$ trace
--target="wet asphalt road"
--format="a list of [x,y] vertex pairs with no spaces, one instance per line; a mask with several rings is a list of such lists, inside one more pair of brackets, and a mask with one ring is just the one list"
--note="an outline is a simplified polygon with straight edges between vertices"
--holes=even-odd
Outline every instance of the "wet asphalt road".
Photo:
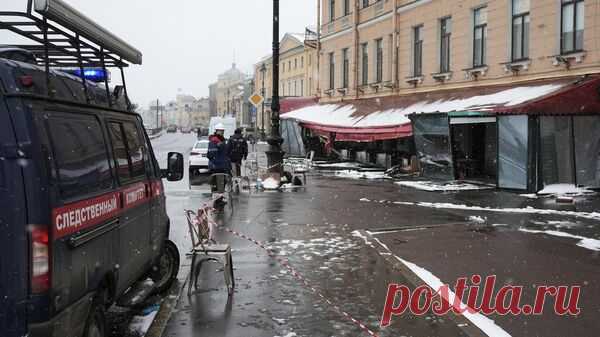
[[[307,187],[296,191],[243,194],[235,199],[233,213],[228,212],[218,221],[222,226],[234,229],[260,241],[265,241],[302,274],[311,285],[354,318],[361,321],[380,336],[483,336],[480,330],[460,317],[426,315],[417,317],[407,314],[394,318],[392,326],[380,330],[379,323],[388,283],[397,283],[415,286],[419,280],[389,256],[397,256],[426,269],[446,283],[453,284],[457,278],[474,274],[497,275],[499,283],[521,285],[528,289],[539,284],[584,286],[580,302],[582,313],[577,317],[557,317],[548,306],[540,317],[491,316],[496,323],[512,336],[595,336],[600,329],[597,318],[600,313],[599,252],[576,246],[578,240],[524,232],[518,229],[557,230],[579,236],[599,239],[598,221],[573,216],[507,213],[398,205],[392,201],[428,202],[486,206],[501,208],[550,208],[579,212],[591,212],[598,208],[599,202],[583,200],[575,205],[562,206],[545,199],[530,200],[511,193],[493,191],[479,191],[452,193],[433,193],[398,187],[387,181],[350,180],[311,175]],[[232,244],[237,288],[232,297],[228,297],[217,265],[201,274],[201,290],[189,297],[184,293],[172,314],[163,336],[249,337],[340,336],[368,336],[358,325],[334,310],[256,245],[220,230],[216,239]],[[183,254],[191,247],[182,209],[194,209],[208,200],[206,190],[189,190],[187,176],[182,182],[165,183],[172,226],[171,235]],[[152,142],[162,166],[168,151],[189,152],[195,136],[168,134]],[[374,235],[383,245],[368,245],[355,234],[355,230],[393,230]],[[182,282],[190,261],[183,259]],[[531,293],[525,292],[524,301],[531,301]]]

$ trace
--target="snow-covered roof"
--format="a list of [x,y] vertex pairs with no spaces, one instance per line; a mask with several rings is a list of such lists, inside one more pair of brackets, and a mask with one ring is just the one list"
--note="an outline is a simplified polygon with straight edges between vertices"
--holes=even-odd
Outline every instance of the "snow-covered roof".
[[299,42],[304,43],[305,38],[305,34],[303,33],[287,33],[287,35],[289,35],[293,37],[299,41]]
[[397,126],[411,123],[408,115],[426,113],[443,113],[469,111],[492,111],[496,108],[515,106],[554,93],[569,84],[570,82],[556,83],[497,88],[476,94],[477,88],[467,90],[443,93],[409,95],[367,99],[331,104],[315,105],[296,110],[282,115],[281,118],[291,118],[306,123],[340,127],[364,128]]

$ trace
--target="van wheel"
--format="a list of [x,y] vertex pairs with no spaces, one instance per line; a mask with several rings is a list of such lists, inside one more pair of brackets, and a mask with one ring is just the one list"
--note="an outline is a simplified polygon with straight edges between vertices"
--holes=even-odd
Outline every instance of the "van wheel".
[[162,293],[169,289],[177,277],[179,271],[180,259],[179,251],[176,245],[171,240],[167,240],[157,264],[154,268],[150,276],[155,284],[156,293]]
[[106,321],[105,319],[104,306],[100,303],[95,300],[90,309],[83,337],[107,337]]

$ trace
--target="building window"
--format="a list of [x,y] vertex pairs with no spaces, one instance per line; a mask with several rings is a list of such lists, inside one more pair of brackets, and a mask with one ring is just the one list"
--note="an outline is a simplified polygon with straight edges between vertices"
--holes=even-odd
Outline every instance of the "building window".
[[473,54],[473,67],[485,66],[486,62],[486,49],[487,27],[487,7],[482,7],[475,10],[474,11]]
[[379,83],[383,81],[383,39],[379,39],[375,41],[376,45],[376,82]]
[[330,6],[328,7],[330,8],[329,19],[330,21],[334,21],[335,19],[335,0],[330,0],[329,3]]
[[297,58],[295,58],[294,61],[294,69],[297,69],[298,65]]
[[422,76],[422,61],[423,43],[423,39],[422,34],[423,26],[418,26],[413,28],[413,39],[414,43],[413,48],[413,76]]
[[369,0],[362,0],[362,7],[365,8],[369,6]]
[[344,88],[348,88],[349,84],[349,52],[348,48],[342,50],[343,60],[343,70],[342,87]]
[[333,90],[335,87],[335,56],[333,52],[331,53],[329,53],[329,89]]
[[530,18],[529,14],[530,2],[529,0],[512,0],[512,60],[515,61],[523,60],[529,58],[529,34]]
[[368,61],[369,63],[368,56],[368,45],[369,44],[365,43],[361,45],[362,53],[362,85],[367,85],[368,83]]
[[440,20],[440,72],[445,73],[450,72],[450,56],[451,34],[451,18],[447,17]]
[[292,67],[291,66],[291,60],[289,60],[288,63],[288,71],[291,71]]
[[297,96],[297,80],[295,80],[294,83],[294,96]]
[[304,96],[304,81],[302,78],[300,81],[300,96]]
[[561,53],[567,53],[581,51],[583,50],[584,18],[584,7],[585,5],[583,0],[562,0],[561,15]]
[[304,56],[302,56],[301,59],[301,68],[305,67],[304,66]]
[[344,0],[344,16],[346,16],[350,14],[351,1],[349,0]]

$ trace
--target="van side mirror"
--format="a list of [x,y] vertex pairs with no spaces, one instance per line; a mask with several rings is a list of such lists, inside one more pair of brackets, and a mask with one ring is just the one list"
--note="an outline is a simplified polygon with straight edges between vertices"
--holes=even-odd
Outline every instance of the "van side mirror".
[[168,156],[167,165],[167,170],[161,170],[161,177],[165,178],[169,181],[179,181],[183,179],[184,173],[184,159],[183,154],[175,152],[169,152]]

